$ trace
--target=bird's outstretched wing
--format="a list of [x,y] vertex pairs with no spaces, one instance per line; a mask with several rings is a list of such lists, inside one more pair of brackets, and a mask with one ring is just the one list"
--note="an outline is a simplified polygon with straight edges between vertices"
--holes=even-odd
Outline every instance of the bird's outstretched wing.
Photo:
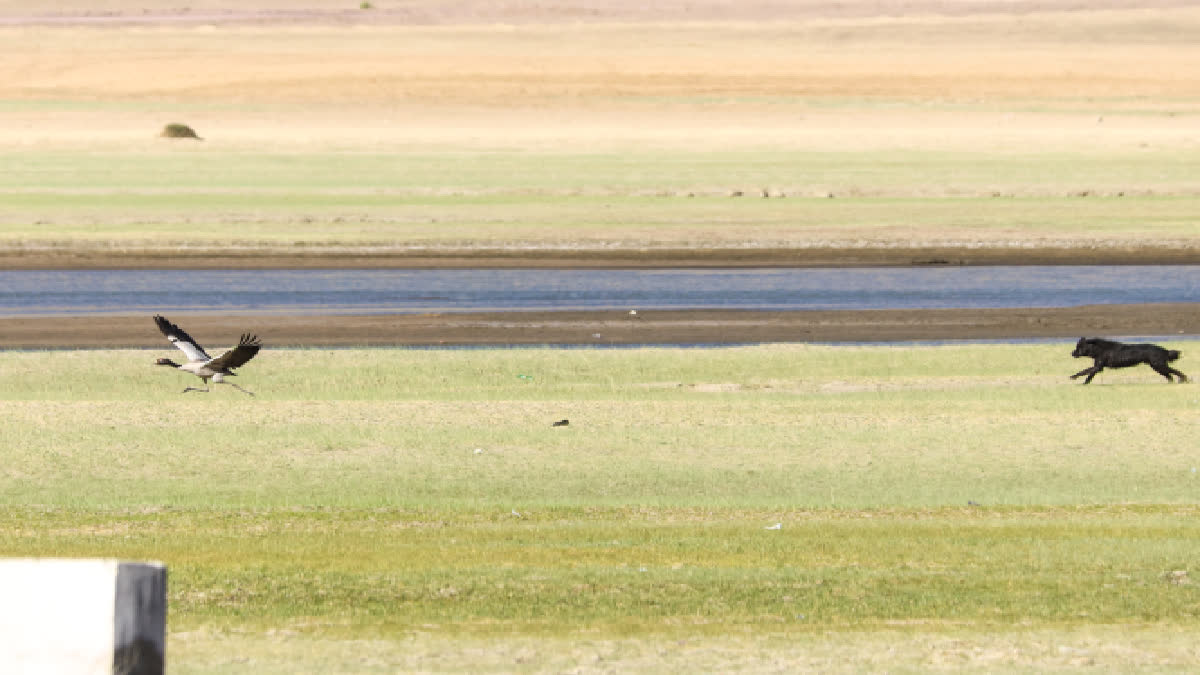
[[208,367],[217,371],[237,368],[252,359],[259,351],[262,345],[256,336],[247,333],[242,335],[237,346],[223,354],[219,357],[209,362]]
[[157,326],[167,339],[184,353],[190,361],[207,361],[211,358],[199,344],[183,330],[160,315],[155,315],[154,319]]

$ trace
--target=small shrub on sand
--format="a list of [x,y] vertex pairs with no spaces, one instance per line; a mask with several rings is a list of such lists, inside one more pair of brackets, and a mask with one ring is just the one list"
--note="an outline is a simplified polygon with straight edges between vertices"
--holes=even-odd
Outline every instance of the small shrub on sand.
[[161,137],[168,138],[189,138],[198,140],[202,140],[190,126],[184,124],[174,123],[166,125],[160,134]]

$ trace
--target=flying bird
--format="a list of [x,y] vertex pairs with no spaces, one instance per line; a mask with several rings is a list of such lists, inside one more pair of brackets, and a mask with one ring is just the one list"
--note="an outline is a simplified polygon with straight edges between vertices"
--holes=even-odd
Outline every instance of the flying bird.
[[187,363],[179,364],[167,358],[161,358],[156,361],[156,365],[173,367],[193,374],[202,379],[205,385],[204,389],[188,387],[182,392],[194,391],[209,392],[208,383],[210,379],[217,384],[227,384],[253,397],[254,393],[225,380],[225,376],[235,376],[233,369],[244,365],[258,353],[262,345],[256,336],[246,333],[242,335],[237,345],[217,358],[210,357],[200,344],[179,327],[160,315],[154,315],[154,321],[166,338],[186,355]]

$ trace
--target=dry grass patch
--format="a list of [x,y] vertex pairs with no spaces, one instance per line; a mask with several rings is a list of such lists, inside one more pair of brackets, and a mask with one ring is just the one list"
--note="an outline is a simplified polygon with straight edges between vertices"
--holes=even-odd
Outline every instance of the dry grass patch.
[[[397,640],[319,640],[291,631],[271,631],[249,635],[195,630],[173,636],[170,649],[180,672],[261,673],[290,673],[294,663],[360,673],[426,670],[520,672],[716,672],[781,672],[860,673],[864,671],[925,672],[932,670],[978,670],[1013,672],[1067,671],[1086,668],[1168,673],[1186,669],[1196,658],[1187,630],[1150,625],[1049,630],[1005,630],[987,633],[969,632],[932,622],[911,628],[865,632],[782,635],[768,631],[697,638],[633,637],[615,640],[590,637],[559,640],[510,636],[495,639],[443,638],[425,633]],[[252,663],[234,654],[255,654]]]
[[948,18],[936,16],[845,19],[748,23],[563,24],[410,26],[236,25],[201,31],[192,26],[159,25],[154,29],[72,26],[29,26],[5,29],[14,54],[27,53],[23,46],[35,46],[43,56],[35,67],[14,57],[6,64],[11,76],[0,91],[7,98],[96,98],[103,100],[242,101],[304,103],[353,100],[366,105],[412,102],[437,105],[580,107],[613,101],[679,103],[739,101],[759,109],[801,97],[935,99],[1163,97],[1183,101],[1200,93],[1194,67],[1197,51],[1192,36],[1200,15],[1194,9],[1148,11],[1051,13]]

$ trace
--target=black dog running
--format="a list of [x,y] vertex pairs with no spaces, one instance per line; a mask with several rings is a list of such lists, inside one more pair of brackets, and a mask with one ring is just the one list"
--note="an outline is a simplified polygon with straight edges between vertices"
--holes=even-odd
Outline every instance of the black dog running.
[[1072,380],[1086,374],[1085,385],[1091,382],[1094,376],[1105,368],[1123,368],[1145,363],[1166,378],[1169,382],[1173,382],[1172,375],[1177,376],[1180,383],[1188,380],[1185,374],[1166,365],[1180,358],[1181,354],[1178,350],[1170,350],[1154,344],[1127,344],[1100,338],[1080,338],[1072,354],[1074,358],[1091,357],[1094,361],[1094,365],[1070,376]]

